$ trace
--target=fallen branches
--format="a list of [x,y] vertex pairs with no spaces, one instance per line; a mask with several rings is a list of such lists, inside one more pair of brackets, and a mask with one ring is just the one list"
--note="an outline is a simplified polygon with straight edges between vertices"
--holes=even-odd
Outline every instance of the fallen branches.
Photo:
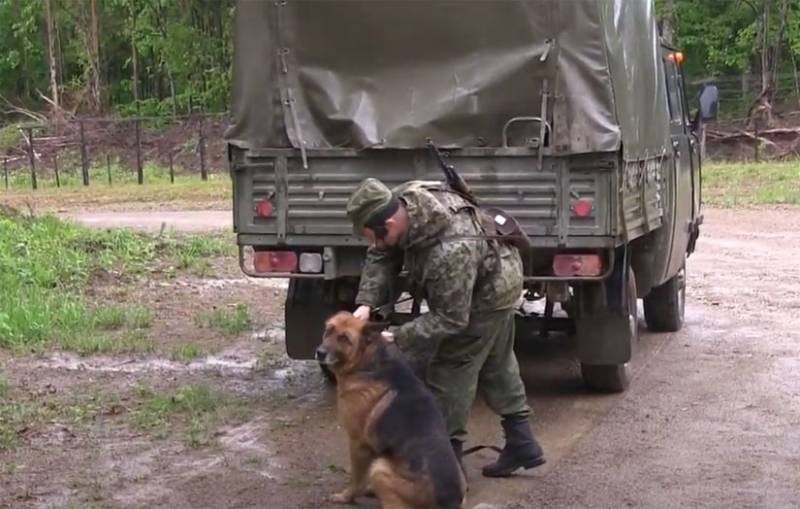
[[48,122],[47,116],[22,107],[21,106],[17,106],[12,103],[4,96],[0,95],[0,99],[4,101],[8,109],[3,113],[10,114],[17,114],[31,119],[39,123],[44,123]]
[[777,127],[761,130],[746,129],[742,126],[729,125],[723,126],[718,125],[716,129],[706,129],[706,136],[708,144],[715,146],[717,154],[727,154],[727,157],[735,159],[752,157],[756,160],[779,160],[800,155],[800,126],[796,127],[791,126]]
[[707,136],[714,139],[716,141],[723,141],[731,139],[746,137],[746,138],[764,140],[773,145],[774,143],[762,137],[766,135],[781,134],[796,134],[800,135],[800,128],[773,128],[759,131],[757,136],[755,132],[750,132],[739,129],[733,132],[718,131],[712,130],[707,130]]

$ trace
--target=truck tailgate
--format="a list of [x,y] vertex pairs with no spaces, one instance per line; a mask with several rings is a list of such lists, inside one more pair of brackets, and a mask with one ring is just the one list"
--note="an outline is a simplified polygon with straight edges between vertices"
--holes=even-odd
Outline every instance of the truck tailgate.
[[[240,243],[270,245],[340,245],[357,243],[345,213],[345,203],[360,181],[367,177],[377,177],[391,187],[413,179],[442,181],[443,176],[435,161],[424,151],[331,151],[309,152],[307,170],[294,150],[278,150],[251,151],[242,161],[233,164],[235,208],[235,229],[240,235]],[[543,158],[540,170],[537,155],[504,154],[497,150],[465,150],[450,154],[449,160],[484,205],[499,207],[516,217],[537,246],[607,246],[614,235],[612,221],[614,158],[598,159],[596,153],[592,159],[576,156]],[[591,203],[589,213],[581,217],[573,211],[576,200]]]

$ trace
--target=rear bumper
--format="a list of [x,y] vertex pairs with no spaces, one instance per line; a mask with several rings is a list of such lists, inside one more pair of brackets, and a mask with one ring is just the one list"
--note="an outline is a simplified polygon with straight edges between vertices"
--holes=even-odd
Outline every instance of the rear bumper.
[[[243,273],[250,277],[259,278],[304,279],[332,280],[349,277],[360,277],[365,251],[365,247],[360,244],[351,244],[344,248],[338,249],[334,246],[327,246],[321,249],[317,247],[299,246],[295,247],[260,244],[245,244],[239,243],[239,265]],[[323,262],[323,271],[318,273],[303,273],[298,271],[288,272],[271,272],[265,273],[256,271],[248,253],[249,246],[257,246],[267,248],[276,247],[280,250],[287,251],[292,251],[298,254],[305,252],[321,253]],[[524,279],[526,283],[545,282],[577,282],[602,281],[608,278],[614,270],[615,258],[615,250],[613,246],[608,246],[601,248],[591,248],[584,246],[585,251],[601,254],[603,259],[602,274],[590,276],[558,276],[550,274],[541,274],[529,273],[531,264],[526,262],[526,274]],[[554,249],[549,251],[545,258],[564,252]]]

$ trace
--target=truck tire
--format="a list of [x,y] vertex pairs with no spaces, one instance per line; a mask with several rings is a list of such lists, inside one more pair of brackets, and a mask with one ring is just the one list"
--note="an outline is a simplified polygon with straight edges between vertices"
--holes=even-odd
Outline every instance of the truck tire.
[[[581,363],[581,372],[585,386],[592,391],[606,393],[617,393],[625,391],[628,387],[630,382],[630,368],[629,363],[617,364],[589,364]],[[638,323],[638,313],[636,283],[633,270],[629,268],[626,289],[629,334],[632,344],[637,343],[639,338]]]
[[650,293],[643,299],[645,320],[649,329],[655,332],[678,332],[684,324],[686,279],[685,267],[682,267],[676,275],[661,285],[652,289]]

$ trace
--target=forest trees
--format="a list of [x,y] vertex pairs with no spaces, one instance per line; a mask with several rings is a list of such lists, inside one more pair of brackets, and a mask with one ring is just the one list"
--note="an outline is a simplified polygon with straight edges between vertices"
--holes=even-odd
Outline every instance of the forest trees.
[[674,32],[673,42],[687,53],[686,66],[689,76],[696,80],[716,78],[726,102],[739,104],[734,113],[766,125],[772,124],[774,110],[783,97],[792,97],[793,103],[788,106],[795,108],[800,97],[800,75],[797,70],[800,57],[800,0],[656,0],[663,24]]
[[[10,104],[37,112],[101,115],[106,114],[172,116],[193,111],[225,111],[228,105],[232,51],[231,32],[234,0],[0,0],[0,107],[0,125]],[[655,0],[665,36],[686,53],[685,67],[692,87],[712,78],[721,92],[721,110],[726,116],[745,117],[770,125],[777,107],[800,108],[800,0]]]
[[194,110],[221,111],[226,109],[230,85],[232,0],[0,0],[0,96],[0,103],[38,111],[81,113],[96,115],[109,113],[159,115],[174,115]]

